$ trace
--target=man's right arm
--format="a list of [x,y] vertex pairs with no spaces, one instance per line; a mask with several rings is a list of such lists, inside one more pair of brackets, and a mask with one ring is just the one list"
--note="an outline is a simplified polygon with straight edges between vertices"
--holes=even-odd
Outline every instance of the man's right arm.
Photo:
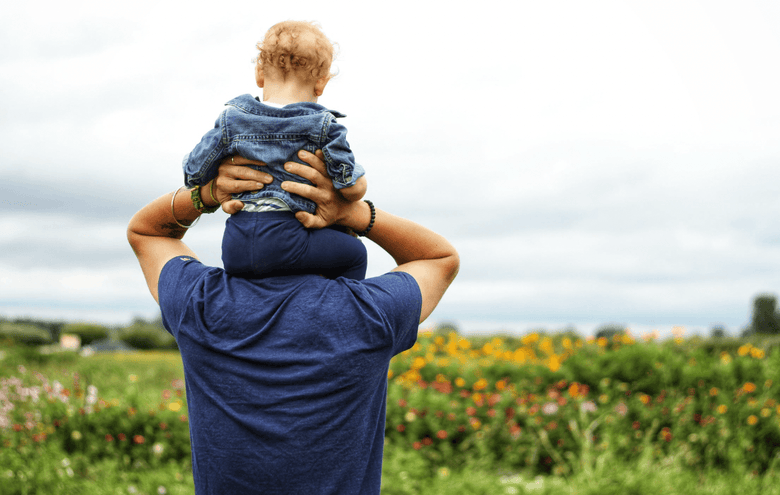
[[[421,323],[430,315],[457,274],[459,267],[459,257],[457,251],[444,237],[414,222],[377,209],[374,223],[367,237],[380,246],[393,257],[398,266],[393,270],[409,273],[416,280],[422,295]],[[308,179],[314,186],[293,182],[283,182],[282,187],[286,190],[308,198],[318,203],[315,216],[301,211],[295,215],[306,228],[319,228],[335,223],[348,227],[355,231],[362,232],[368,227],[371,219],[370,207],[364,201],[348,202],[340,196],[325,173],[325,165],[318,157],[302,151],[298,156],[312,167],[291,162],[285,163],[286,170]]]

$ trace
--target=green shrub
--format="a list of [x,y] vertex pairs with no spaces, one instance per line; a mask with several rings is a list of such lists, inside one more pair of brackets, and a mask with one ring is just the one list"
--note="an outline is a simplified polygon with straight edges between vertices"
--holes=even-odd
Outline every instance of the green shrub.
[[0,322],[0,340],[7,339],[17,343],[31,346],[51,344],[52,340],[50,334],[46,329],[30,323],[20,323]]
[[107,327],[101,325],[85,323],[70,323],[63,326],[61,332],[67,334],[73,334],[78,336],[81,340],[81,345],[84,346],[89,345],[95,341],[108,338],[110,331]]
[[136,323],[121,330],[118,337],[124,342],[134,348],[143,350],[162,349],[177,349],[175,338],[162,328],[157,326],[145,323]]

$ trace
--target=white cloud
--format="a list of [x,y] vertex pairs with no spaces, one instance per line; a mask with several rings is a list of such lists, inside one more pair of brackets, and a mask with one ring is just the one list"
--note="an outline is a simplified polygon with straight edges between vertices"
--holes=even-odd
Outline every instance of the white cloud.
[[[254,44],[272,23],[289,18],[316,19],[341,47],[337,76],[320,101],[349,115],[350,142],[368,171],[369,195],[379,206],[429,226],[451,238],[463,257],[462,272],[436,313],[463,318],[573,322],[627,318],[641,325],[656,317],[728,321],[746,320],[752,294],[773,289],[780,274],[776,219],[780,124],[778,7],[767,2],[515,2],[488,1],[462,7],[403,1],[381,8],[361,2],[232,3],[221,9],[182,2],[94,3],[84,9],[53,2],[15,3],[0,21],[0,167],[7,186],[0,198],[0,313],[17,314],[22,306],[42,314],[106,314],[101,304],[129,314],[153,306],[123,235],[131,212],[181,183],[180,159],[212,124],[225,100],[242,93],[259,94],[251,74]],[[207,263],[219,265],[219,241],[224,217],[212,216],[186,236]],[[393,267],[390,258],[370,245],[371,275]]]

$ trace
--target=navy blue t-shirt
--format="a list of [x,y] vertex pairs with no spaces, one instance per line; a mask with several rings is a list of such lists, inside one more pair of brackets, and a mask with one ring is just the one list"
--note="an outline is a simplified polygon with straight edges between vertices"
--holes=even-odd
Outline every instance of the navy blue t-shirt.
[[255,493],[358,494],[379,493],[384,438],[388,369],[390,358],[415,344],[422,298],[414,277],[400,271],[361,281],[340,278],[333,280],[314,275],[298,275],[250,280],[227,275],[222,269],[206,266],[189,256],[170,259],[161,272],[158,288],[164,326],[175,337],[181,352],[185,374],[196,494],[250,494]]

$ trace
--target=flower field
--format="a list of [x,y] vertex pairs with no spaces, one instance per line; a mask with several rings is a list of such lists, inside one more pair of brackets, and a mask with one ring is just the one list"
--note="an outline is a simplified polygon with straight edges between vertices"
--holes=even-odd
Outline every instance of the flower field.
[[[547,335],[534,333],[521,337],[470,337],[422,332],[414,348],[396,357],[390,365],[383,493],[659,493],[759,493],[778,493],[780,466],[780,348],[772,341],[706,340],[679,336],[669,341],[618,335],[611,339],[583,340],[574,335]],[[137,353],[83,357],[70,353],[42,355],[22,347],[0,347],[0,494],[33,493],[192,493],[187,415],[180,359],[176,353]],[[674,473],[658,480],[657,472]]]

